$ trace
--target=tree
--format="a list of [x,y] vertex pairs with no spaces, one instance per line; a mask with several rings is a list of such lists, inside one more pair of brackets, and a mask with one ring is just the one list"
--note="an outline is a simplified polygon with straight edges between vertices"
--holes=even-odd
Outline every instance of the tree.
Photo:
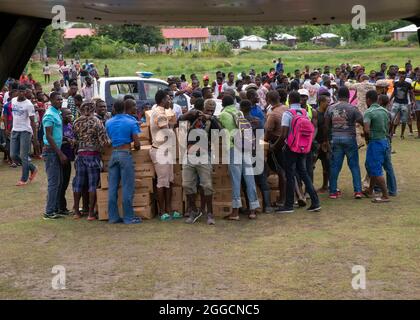
[[63,30],[53,29],[52,26],[48,26],[45,30],[38,44],[37,49],[42,49],[46,48],[47,50],[48,56],[53,56],[57,55],[58,51],[64,47]]
[[233,42],[237,41],[242,38],[245,34],[244,30],[242,27],[238,26],[231,26],[223,28],[223,33],[226,37],[228,42]]
[[317,35],[318,31],[318,28],[314,26],[298,26],[296,30],[296,34],[300,41],[302,42],[306,42],[312,40],[310,39]]
[[149,52],[151,47],[155,47],[164,42],[163,37],[159,28],[152,26],[131,25],[117,26],[106,25],[98,27],[98,35],[105,36],[115,40],[120,40],[134,45],[137,44],[148,46]]

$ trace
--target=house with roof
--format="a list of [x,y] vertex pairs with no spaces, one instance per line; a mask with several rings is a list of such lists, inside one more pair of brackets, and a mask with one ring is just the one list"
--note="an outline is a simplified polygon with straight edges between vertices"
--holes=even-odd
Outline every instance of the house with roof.
[[314,37],[310,39],[314,44],[321,45],[330,45],[330,44],[335,42],[337,40],[340,45],[342,44],[344,40],[343,37],[341,37],[335,34],[331,33],[324,33]]
[[209,38],[210,34],[208,28],[162,28],[161,30],[165,43],[159,46],[159,51],[166,51],[171,50],[182,49],[188,51],[201,51],[203,44],[206,44],[210,42]]
[[391,31],[392,39],[398,41],[400,41],[407,40],[409,36],[410,36],[417,33],[417,31],[419,28],[414,24],[407,26],[394,30]]
[[249,36],[244,36],[243,38],[239,39],[239,44],[241,49],[243,48],[247,48],[252,50],[261,49],[266,45],[267,45],[267,40],[261,37],[255,35],[251,35]]
[[296,46],[297,42],[297,37],[291,35],[286,33],[282,33],[280,34],[276,34],[272,41],[273,44],[278,44],[285,45],[291,47],[292,47]]
[[95,35],[95,29],[87,28],[69,28],[64,30],[64,34],[63,36],[65,41],[69,41],[74,39],[78,36],[87,36],[91,37],[91,36]]

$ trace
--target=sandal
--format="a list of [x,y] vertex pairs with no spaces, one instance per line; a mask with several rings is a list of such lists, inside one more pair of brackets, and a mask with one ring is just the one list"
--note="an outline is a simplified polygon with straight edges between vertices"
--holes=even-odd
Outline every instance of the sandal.
[[390,199],[377,198],[373,198],[375,199],[372,199],[372,203],[387,203],[391,201]]
[[240,219],[239,215],[234,216],[230,215],[227,216],[223,218],[226,220],[235,221],[239,221]]
[[86,219],[89,221],[93,221],[97,220],[97,217],[95,216],[90,216]]
[[257,214],[255,213],[250,213],[248,216],[249,219],[251,220],[255,220],[257,218]]
[[174,211],[172,215],[172,218],[175,219],[182,219],[183,217],[184,216],[180,213],[176,211]]
[[172,218],[169,214],[165,213],[164,214],[160,216],[160,220],[163,221],[163,222],[172,220]]

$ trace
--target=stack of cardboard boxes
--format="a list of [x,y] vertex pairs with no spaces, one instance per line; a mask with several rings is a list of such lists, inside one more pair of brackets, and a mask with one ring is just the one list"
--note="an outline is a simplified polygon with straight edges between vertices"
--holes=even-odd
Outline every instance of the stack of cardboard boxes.
[[[155,176],[154,166],[150,157],[151,142],[150,127],[150,112],[146,112],[147,123],[140,126],[142,131],[140,136],[141,144],[141,149],[137,151],[133,150],[132,153],[135,169],[135,192],[133,202],[134,211],[136,215],[144,219],[152,219],[156,213],[157,204],[154,196]],[[212,178],[214,191],[213,198],[213,214],[217,217],[224,217],[230,214],[232,210],[232,188],[231,181],[227,164],[218,164],[213,166]],[[177,162],[174,166],[174,181],[172,191],[172,201],[171,205],[173,210],[184,213],[186,208],[186,198],[182,186],[182,168],[180,155],[183,151],[179,149],[179,135],[178,130],[175,130],[177,139],[176,148],[177,155],[176,156]],[[97,192],[97,197],[99,216],[99,220],[108,220],[108,166],[112,153],[112,148],[110,147],[105,149],[102,155],[102,160],[104,164],[104,172],[101,173],[101,187]],[[272,201],[278,198],[278,182],[272,181],[278,176],[272,175],[269,180],[270,187],[272,188]],[[123,215],[122,198],[122,189],[120,185],[118,195],[118,204],[120,215]],[[222,143],[220,143],[219,154],[219,163],[226,163],[226,159],[222,160]],[[197,194],[196,201],[197,208],[201,206],[200,196]],[[262,207],[262,196],[257,187],[259,200]],[[245,206],[245,196],[242,190],[242,198],[243,206]],[[269,146],[263,142],[266,155]],[[229,157],[228,153],[224,155]]]

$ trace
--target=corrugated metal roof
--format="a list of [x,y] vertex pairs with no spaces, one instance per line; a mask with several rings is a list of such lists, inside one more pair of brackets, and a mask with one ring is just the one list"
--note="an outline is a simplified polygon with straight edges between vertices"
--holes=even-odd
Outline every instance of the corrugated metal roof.
[[161,29],[162,34],[165,39],[179,39],[198,38],[207,38],[209,37],[209,33],[208,28],[165,28]]

